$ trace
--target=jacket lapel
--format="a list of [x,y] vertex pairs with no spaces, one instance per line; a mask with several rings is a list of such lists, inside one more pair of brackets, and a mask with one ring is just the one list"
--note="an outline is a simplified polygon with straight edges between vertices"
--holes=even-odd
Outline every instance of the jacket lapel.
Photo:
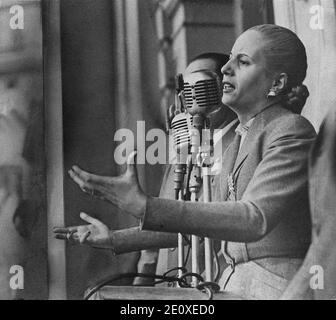
[[249,129],[241,147],[239,152],[234,166],[233,173],[235,175],[237,171],[243,164],[251,150],[251,149],[255,147],[255,143],[258,139],[261,131],[262,130],[261,125],[261,118],[257,116],[253,121],[250,128]]
[[[282,108],[277,104],[275,104],[268,107],[256,116],[250,127],[241,147],[236,160],[233,170],[233,176],[237,175],[249,154],[256,146],[256,142],[260,139],[260,135],[266,126],[273,118],[277,116],[279,112]],[[232,143],[227,149],[223,156],[222,163],[222,172],[220,175],[220,193],[222,201],[226,198],[228,191],[228,175],[232,172],[229,172],[229,160],[232,149]]]
[[256,142],[260,137],[260,135],[265,127],[275,116],[278,112],[279,108],[279,104],[275,104],[269,106],[256,116],[251,125],[241,147],[233,170],[233,174],[236,175],[239,170],[242,166],[247,157],[250,152],[256,146]]
[[220,196],[221,200],[226,200],[227,195],[228,191],[228,182],[227,178],[230,173],[230,166],[231,168],[230,162],[233,151],[233,147],[232,143],[231,143],[226,150],[223,155],[222,164],[222,171],[220,175]]

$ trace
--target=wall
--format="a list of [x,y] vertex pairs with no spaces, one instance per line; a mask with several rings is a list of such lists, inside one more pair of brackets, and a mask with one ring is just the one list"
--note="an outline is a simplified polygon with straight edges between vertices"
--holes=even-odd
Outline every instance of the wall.
[[[45,174],[43,125],[42,86],[42,33],[40,1],[21,1],[8,0],[0,2],[0,171],[0,299],[23,298],[27,299],[31,298],[42,299],[47,297],[47,261],[46,236]],[[13,291],[9,284],[11,275],[9,272],[12,265],[19,265],[23,267],[23,287]],[[17,28],[13,27],[19,20],[15,20],[11,27],[10,22],[16,13],[9,13],[13,5],[20,5],[24,24]]]
[[321,122],[326,113],[329,108],[335,108],[336,100],[336,92],[334,88],[336,76],[336,19],[335,2],[332,0],[312,0],[302,1],[274,0],[275,16],[275,20],[277,24],[287,27],[296,32],[306,47],[308,62],[307,78],[304,82],[307,86],[310,92],[310,96],[307,101],[302,113],[312,122],[318,131]]

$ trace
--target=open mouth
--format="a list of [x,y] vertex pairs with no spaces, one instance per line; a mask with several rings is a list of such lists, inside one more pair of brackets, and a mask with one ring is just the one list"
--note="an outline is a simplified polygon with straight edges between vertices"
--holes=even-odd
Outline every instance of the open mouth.
[[232,92],[235,88],[235,86],[228,82],[223,82],[223,92]]

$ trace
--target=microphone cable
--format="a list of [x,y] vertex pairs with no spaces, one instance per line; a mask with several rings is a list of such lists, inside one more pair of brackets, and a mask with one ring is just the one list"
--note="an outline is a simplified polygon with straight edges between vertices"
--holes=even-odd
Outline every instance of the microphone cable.
[[[103,287],[107,285],[112,285],[115,281],[127,278],[131,278],[140,277],[145,278],[160,279],[155,283],[172,282],[177,282],[181,288],[193,288],[199,290],[204,293],[208,295],[209,300],[213,299],[214,292],[218,292],[219,288],[218,284],[211,282],[205,282],[202,276],[196,273],[189,272],[185,272],[181,277],[170,276],[166,275],[172,271],[173,271],[181,268],[173,268],[162,275],[142,273],[129,273],[117,274],[107,278],[101,281],[93,287],[88,289],[84,296],[84,300],[88,300],[98,291]],[[187,281],[187,277],[192,277],[196,277],[200,282],[195,288],[190,285]],[[185,271],[187,270],[183,267],[182,270]]]

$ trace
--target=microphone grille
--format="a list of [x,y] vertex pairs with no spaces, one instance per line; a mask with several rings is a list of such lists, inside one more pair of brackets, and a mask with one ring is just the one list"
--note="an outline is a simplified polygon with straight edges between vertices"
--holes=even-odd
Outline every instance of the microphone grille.
[[182,113],[180,113],[175,116],[172,121],[171,125],[173,137],[174,145],[177,151],[179,152],[183,149],[189,148],[190,144],[190,138],[189,129],[192,125],[192,118],[190,114]]
[[197,113],[207,114],[220,105],[221,101],[221,96],[220,87],[218,81],[217,75],[209,72],[196,72],[190,75],[188,81],[184,81],[184,97],[186,105],[187,110],[193,115]]

